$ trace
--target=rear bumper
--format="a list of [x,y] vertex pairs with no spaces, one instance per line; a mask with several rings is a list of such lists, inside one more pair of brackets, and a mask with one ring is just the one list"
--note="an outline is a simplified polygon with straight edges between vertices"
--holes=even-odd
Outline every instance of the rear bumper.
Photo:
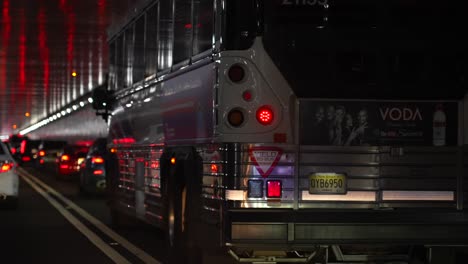
[[457,244],[462,245],[468,245],[468,212],[451,212],[447,211],[417,212],[406,211],[400,212],[361,211],[357,212],[342,211],[338,212],[322,211],[309,212],[285,211],[258,212],[246,210],[228,212],[225,223],[226,233],[226,245],[231,247],[246,248],[296,250],[306,249],[318,245],[343,244],[367,244],[371,243],[390,244],[449,245]]
[[105,176],[101,175],[97,176],[97,175],[90,174],[87,170],[85,174],[84,172],[84,178],[82,183],[82,188],[88,192],[103,193],[106,191],[106,181]]
[[19,186],[19,180],[18,176],[15,172],[11,171],[10,172],[2,173],[0,175],[0,200],[2,200],[2,197],[7,196],[18,196]]

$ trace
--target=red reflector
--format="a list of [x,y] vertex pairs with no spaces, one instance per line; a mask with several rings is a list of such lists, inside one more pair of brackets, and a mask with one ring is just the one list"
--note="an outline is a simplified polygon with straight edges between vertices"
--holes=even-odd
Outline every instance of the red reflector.
[[215,164],[211,164],[211,173],[218,173],[218,166]]
[[267,197],[270,198],[280,198],[282,193],[282,182],[278,180],[270,180],[272,181],[267,181]]
[[93,173],[95,175],[102,175],[104,173],[103,170],[94,170]]
[[45,157],[45,151],[41,150],[40,152],[39,150],[39,156],[43,157],[44,155]]
[[24,156],[23,158],[22,156],[22,161],[29,161],[32,159],[28,156]]
[[67,155],[62,155],[61,157],[61,161],[66,161],[70,160],[70,157]]
[[92,163],[96,164],[100,164],[104,163],[104,159],[100,157],[93,157],[91,161]]
[[246,101],[250,101],[252,98],[252,93],[249,91],[244,91],[242,95],[243,99]]
[[157,161],[152,161],[150,166],[151,166],[152,169],[158,169],[159,167],[159,161],[155,160]]
[[256,113],[256,117],[258,122],[263,125],[268,125],[272,123],[274,118],[274,114],[272,110],[269,106],[263,106],[259,108]]

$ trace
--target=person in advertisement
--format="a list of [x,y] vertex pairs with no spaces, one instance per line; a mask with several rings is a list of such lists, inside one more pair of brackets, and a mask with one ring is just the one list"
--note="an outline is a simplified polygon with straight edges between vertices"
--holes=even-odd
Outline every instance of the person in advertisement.
[[374,128],[369,124],[368,117],[368,113],[367,109],[363,108],[358,112],[357,119],[358,123],[352,130],[350,134],[345,143],[345,145],[352,145],[367,146],[372,145],[376,143],[376,134]]

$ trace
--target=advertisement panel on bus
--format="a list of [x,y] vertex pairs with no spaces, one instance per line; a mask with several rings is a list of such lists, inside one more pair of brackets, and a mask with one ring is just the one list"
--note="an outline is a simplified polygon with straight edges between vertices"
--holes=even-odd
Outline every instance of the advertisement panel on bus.
[[366,146],[452,146],[457,145],[458,121],[458,104],[454,102],[440,102],[436,101],[428,102],[364,101],[329,101],[303,100],[301,104],[301,123],[302,127],[301,144],[321,145]]

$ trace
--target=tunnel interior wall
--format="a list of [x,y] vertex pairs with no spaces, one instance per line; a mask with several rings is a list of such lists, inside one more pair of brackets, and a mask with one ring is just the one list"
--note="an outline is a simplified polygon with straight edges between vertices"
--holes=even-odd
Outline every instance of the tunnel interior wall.
[[64,140],[65,140],[71,144],[81,141],[90,141],[100,137],[107,137],[108,131],[107,124],[101,116],[97,116],[94,109],[89,105],[78,111],[75,111],[42,127],[27,134],[28,137],[32,139]]

